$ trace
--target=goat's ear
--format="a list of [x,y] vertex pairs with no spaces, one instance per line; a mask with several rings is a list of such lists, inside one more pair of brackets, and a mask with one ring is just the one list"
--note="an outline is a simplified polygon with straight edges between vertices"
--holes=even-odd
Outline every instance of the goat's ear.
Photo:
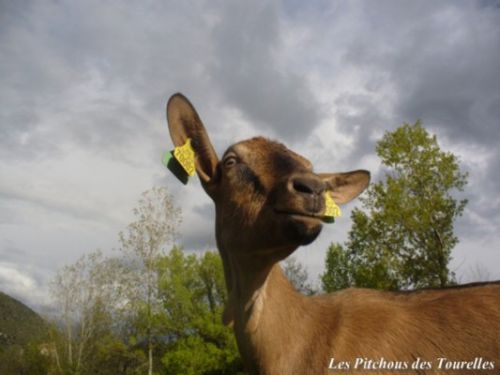
[[368,186],[370,179],[370,172],[362,170],[353,171],[344,173],[318,174],[326,184],[329,192],[336,203],[341,204],[347,203],[358,196]]
[[206,192],[212,196],[216,176],[217,166],[219,160],[203,124],[198,115],[194,107],[184,95],[178,93],[171,96],[167,104],[167,118],[171,139],[176,147],[184,145],[188,137],[191,139],[191,144],[195,153],[195,164],[197,173]]

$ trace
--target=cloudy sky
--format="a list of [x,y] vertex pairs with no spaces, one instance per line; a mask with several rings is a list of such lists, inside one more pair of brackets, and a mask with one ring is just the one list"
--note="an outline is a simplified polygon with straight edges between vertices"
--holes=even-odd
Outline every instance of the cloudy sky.
[[[256,134],[278,139],[311,160],[319,172],[367,168],[376,176],[380,167],[373,144],[386,131],[421,118],[428,129],[437,135],[442,147],[460,156],[462,168],[471,174],[465,195],[470,202],[456,229],[461,242],[454,251],[452,267],[463,282],[477,277],[500,278],[500,202],[499,193],[500,172],[500,3],[496,1],[221,1],[87,1],[1,1],[0,11],[0,289],[35,307],[45,302],[48,281],[60,267],[99,247],[109,253],[117,244],[117,234],[133,219],[132,210],[142,192],[154,186],[167,186],[183,210],[182,242],[188,250],[214,249],[212,204],[194,178],[185,188],[160,163],[162,152],[171,148],[164,112],[168,96],[180,90],[197,106],[219,154],[233,142]],[[342,219],[324,229],[319,240],[296,253],[314,279],[322,272],[326,248],[332,240],[343,241],[350,227],[349,212],[356,203],[346,206]]]

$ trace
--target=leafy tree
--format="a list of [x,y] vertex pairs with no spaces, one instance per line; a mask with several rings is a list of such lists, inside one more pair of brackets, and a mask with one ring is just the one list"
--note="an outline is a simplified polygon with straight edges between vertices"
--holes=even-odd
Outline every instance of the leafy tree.
[[102,336],[96,344],[94,351],[93,361],[88,365],[88,374],[97,375],[142,375],[147,369],[147,361],[144,353],[141,349],[132,347],[126,343],[123,339],[110,332]]
[[322,285],[323,290],[330,292],[335,290],[347,288],[354,284],[352,279],[353,265],[350,263],[347,251],[339,243],[332,243],[327,252],[325,268],[327,269],[321,277]]
[[376,151],[386,169],[384,179],[370,186],[365,197],[361,199],[365,212],[355,207],[351,216],[353,223],[346,245],[334,244],[329,248],[326,261],[326,270],[322,277],[323,288],[328,291],[352,285],[385,289],[444,286],[454,282],[454,275],[448,268],[451,250],[459,242],[453,231],[454,220],[461,215],[467,202],[456,198],[455,191],[463,191],[468,175],[460,171],[456,155],[440,150],[436,137],[429,134],[419,121],[413,125],[405,124],[392,132],[387,132],[377,144]]
[[50,358],[42,350],[42,341],[35,339],[23,345],[16,344],[8,347],[0,352],[0,373],[7,375],[40,375],[55,374],[55,370],[51,364]]
[[185,255],[180,249],[174,248],[168,255],[159,260],[158,267],[160,291],[159,295],[165,314],[163,324],[167,333],[163,340],[165,344],[165,353],[162,358],[165,374],[239,374],[243,369],[232,330],[228,327],[224,326],[221,320],[222,312],[227,299],[221,259],[217,253],[207,251],[203,256]]
[[135,221],[128,225],[126,233],[120,233],[121,251],[128,256],[131,267],[128,284],[129,296],[129,308],[133,310],[136,315],[142,317],[136,321],[143,324],[138,325],[138,334],[146,338],[148,357],[148,374],[153,375],[153,358],[154,344],[153,337],[157,336],[160,332],[156,323],[160,307],[158,296],[157,263],[159,258],[164,252],[167,247],[171,246],[177,235],[177,229],[181,220],[181,211],[173,203],[173,199],[165,188],[154,188],[143,193],[137,208],[134,209]]
[[309,295],[313,295],[317,293],[317,289],[310,283],[308,273],[301,263],[297,261],[295,257],[288,257],[283,263],[283,271],[287,277],[297,290],[304,294]]

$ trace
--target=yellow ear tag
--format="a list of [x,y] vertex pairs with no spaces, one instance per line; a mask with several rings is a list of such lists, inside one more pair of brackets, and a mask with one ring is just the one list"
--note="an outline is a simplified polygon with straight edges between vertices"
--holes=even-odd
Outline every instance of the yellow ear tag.
[[341,216],[341,211],[328,192],[324,192],[325,206],[325,211],[323,216],[323,221],[328,223],[332,223],[335,221],[335,217],[337,217]]
[[186,172],[189,176],[193,176],[195,173],[195,153],[191,145],[191,139],[188,137],[185,144],[174,149],[173,154],[175,158]]

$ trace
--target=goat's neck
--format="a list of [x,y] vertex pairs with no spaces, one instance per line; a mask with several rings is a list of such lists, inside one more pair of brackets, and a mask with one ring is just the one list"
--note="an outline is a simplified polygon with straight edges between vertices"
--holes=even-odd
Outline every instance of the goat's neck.
[[297,325],[304,323],[307,298],[296,291],[284,274],[277,262],[270,262],[254,257],[250,259],[243,256],[228,256],[232,273],[231,301],[234,318],[234,328],[240,349],[247,364],[254,373],[264,373],[263,369],[277,364],[275,359],[289,357],[290,345],[294,341],[292,337]]

